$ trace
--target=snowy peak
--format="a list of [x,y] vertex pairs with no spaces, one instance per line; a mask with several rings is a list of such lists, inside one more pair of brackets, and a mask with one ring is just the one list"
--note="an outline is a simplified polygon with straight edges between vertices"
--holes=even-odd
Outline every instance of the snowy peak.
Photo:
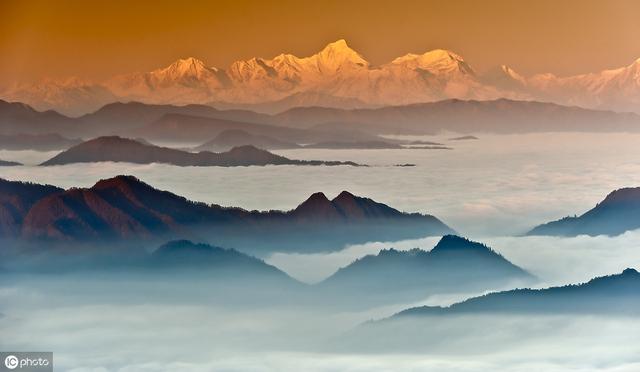
[[210,75],[215,73],[218,69],[207,67],[203,61],[192,57],[178,60],[172,64],[165,68],[153,71],[152,74],[165,77],[171,79],[180,79],[188,77],[195,78],[205,78]]
[[502,89],[517,91],[523,90],[527,84],[527,80],[521,75],[507,65],[501,65],[493,68],[484,73],[481,78],[481,81],[486,84]]
[[501,65],[479,76],[461,56],[449,50],[437,49],[421,54],[408,53],[385,64],[373,67],[342,38],[329,44],[315,54],[305,57],[298,57],[292,54],[280,54],[270,59],[257,57],[233,62],[226,70],[208,66],[202,61],[192,57],[180,59],[165,67],[148,72],[133,73],[116,76],[102,83],[91,83],[76,79],[65,81],[46,81],[20,86],[0,88],[0,99],[24,102],[39,110],[54,109],[69,115],[79,115],[96,110],[106,104],[118,101],[135,101],[152,104],[204,104],[221,103],[247,107],[254,105],[280,111],[299,106],[318,106],[343,108],[347,106],[368,107],[422,103],[448,99],[475,100],[492,100],[500,98],[534,100],[595,109],[640,112],[640,58],[623,67],[567,77],[544,73],[525,78],[509,66]]
[[325,72],[335,72],[345,65],[350,65],[350,67],[368,67],[369,63],[358,53],[354,50],[350,48],[343,38],[327,45],[324,49],[314,56],[310,57],[316,59],[318,67],[322,69]]
[[275,77],[277,74],[276,70],[271,66],[269,62],[261,58],[255,58],[255,57],[248,60],[235,62],[230,66],[229,71],[230,76],[235,80],[243,82],[258,78],[271,77]]
[[441,49],[437,49],[421,54],[416,54],[410,53],[396,59],[391,62],[391,65],[401,66],[413,69],[419,69],[426,70],[434,74],[443,73],[461,73],[471,75],[475,75],[475,73],[462,57],[457,54],[447,50]]
[[519,74],[514,70],[508,66],[506,65],[500,65],[499,68],[503,73],[505,75],[515,80],[521,81],[525,81],[524,77]]

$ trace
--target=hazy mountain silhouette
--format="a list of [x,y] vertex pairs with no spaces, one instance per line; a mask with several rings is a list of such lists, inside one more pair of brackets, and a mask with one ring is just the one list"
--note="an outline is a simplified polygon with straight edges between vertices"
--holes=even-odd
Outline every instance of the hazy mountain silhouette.
[[321,142],[307,145],[303,146],[306,148],[327,149],[401,149],[404,147],[400,144],[384,141],[334,141],[330,142]]
[[268,136],[260,135],[254,135],[242,130],[230,129],[222,132],[213,139],[193,149],[196,151],[227,151],[235,147],[248,145],[265,150],[270,150],[287,149],[300,148],[301,146],[295,143],[283,141]]
[[294,107],[327,107],[345,109],[365,108],[374,106],[355,98],[333,96],[316,92],[302,92],[295,93],[278,100],[260,103],[247,104],[223,102],[211,102],[210,105],[216,108],[225,110],[232,109],[239,109],[255,111],[259,113],[274,114],[282,112]]
[[113,136],[108,137],[101,137],[81,143],[65,151],[42,163],[43,166],[60,165],[76,163],[102,162],[107,161],[136,163],[140,164],[163,163],[181,166],[246,166],[255,165],[259,166],[268,165],[357,165],[353,162],[292,160],[251,146],[245,146],[235,147],[226,152],[216,153],[205,151],[196,153],[141,143],[130,139]]
[[592,209],[580,216],[574,217],[568,217],[555,221],[540,225],[528,232],[528,235],[547,235],[564,236],[589,235],[593,236],[598,235],[618,235],[628,231],[640,228],[640,188],[624,188],[612,192],[601,202]]
[[144,138],[155,141],[179,141],[196,143],[205,138],[212,139],[225,130],[238,129],[252,134],[272,137],[282,141],[304,144],[332,141],[362,141],[381,140],[375,134],[434,134],[445,130],[463,133],[491,132],[498,133],[515,133],[576,131],[589,132],[638,131],[640,127],[640,115],[591,110],[545,103],[517,101],[502,99],[494,101],[470,101],[450,100],[414,105],[349,110],[315,107],[294,108],[276,115],[260,114],[244,110],[220,110],[200,105],[179,106],[165,105],[149,105],[135,102],[110,104],[95,112],[79,118],[69,118],[52,111],[39,112],[24,104],[0,101],[0,134],[37,134],[54,133],[71,138],[113,135]]
[[130,176],[120,176],[100,181],[90,188],[74,188],[43,197],[30,208],[20,228],[23,238],[59,241],[84,241],[108,245],[112,242],[157,241],[180,237],[197,237],[211,242],[219,246],[230,247],[260,255],[273,251],[299,251],[304,252],[341,249],[345,244],[377,240],[396,240],[451,233],[451,229],[432,215],[406,214],[380,203],[344,192],[333,200],[329,200],[321,194],[315,194],[294,210],[285,212],[279,211],[260,212],[195,203],[166,191],[160,191]]
[[439,315],[448,315],[468,313],[474,314],[481,313],[609,313],[623,313],[637,315],[640,304],[640,273],[634,269],[628,268],[619,274],[595,278],[586,283],[543,289],[517,289],[508,291],[493,293],[471,299],[446,307],[417,307],[400,312],[391,319],[406,316]]
[[237,279],[251,277],[261,277],[294,282],[288,275],[275,267],[267,264],[263,261],[232,249],[226,249],[201,243],[196,243],[186,240],[176,240],[164,244],[152,252],[148,265],[152,269],[191,270],[199,269],[206,270],[210,275],[227,276],[232,279]]
[[340,294],[355,298],[361,303],[365,300],[377,302],[404,301],[420,300],[437,293],[461,293],[534,283],[535,278],[524,270],[514,265],[485,245],[452,235],[445,235],[431,251],[425,251],[417,248],[407,251],[399,251],[394,249],[382,250],[379,254],[366,256],[342,268],[317,286],[330,293]]
[[532,101],[518,101],[503,99],[492,101],[464,101],[455,99],[428,103],[367,109],[344,110],[327,108],[294,108],[274,116],[275,120],[282,125],[300,128],[305,127],[326,130],[352,128],[376,134],[435,134],[446,130],[461,133],[477,133],[481,132],[498,133],[565,132],[571,131],[584,132],[604,132],[627,131],[636,132],[640,130],[640,116],[632,113],[618,113],[585,109]]
[[330,130],[314,129],[304,129],[280,126],[277,120],[269,116],[263,116],[261,122],[242,122],[221,118],[210,118],[172,113],[163,116],[157,120],[134,129],[128,132],[131,136],[148,138],[149,140],[162,141],[202,142],[202,138],[214,138],[227,130],[241,130],[255,136],[265,136],[286,142],[297,143],[314,143],[324,141],[349,140],[355,141],[374,140],[380,140],[377,136],[355,129],[347,128],[334,128]]
[[5,166],[18,166],[22,165],[21,163],[12,161],[6,161],[0,160],[0,167]]
[[14,134],[10,135],[0,135],[0,149],[14,151],[26,150],[45,151],[61,150],[66,149],[81,142],[81,140],[75,139],[69,139],[59,135],[60,134]]
[[465,136],[455,137],[448,139],[451,141],[456,141],[473,140],[477,140],[478,138],[478,137],[470,135]]
[[[302,145],[292,142],[283,141],[276,138],[263,135],[254,135],[242,130],[231,129],[223,131],[215,138],[195,148],[196,151],[224,151],[236,146],[248,145],[267,150],[291,149],[300,148],[329,149],[399,149],[403,148],[400,144],[391,141],[373,140],[349,140],[317,142],[309,144]],[[362,133],[349,133],[355,138],[361,137],[365,138],[372,137]],[[317,133],[314,139],[320,139],[328,135]],[[309,132],[303,133],[307,139],[313,139]],[[342,130],[337,133],[335,137],[346,133]]]
[[116,103],[108,104],[96,111],[78,118],[79,122],[83,123],[83,134],[90,136],[96,136],[108,134],[127,134],[157,121],[167,115],[171,115],[202,118],[215,119],[211,122],[221,126],[240,126],[244,123],[264,123],[268,122],[268,116],[244,110],[218,110],[209,106],[192,104],[183,106],[146,104],[138,102],[129,102],[127,103]]
[[53,186],[36,184],[0,179],[0,235],[7,237],[15,236],[19,234],[21,229],[22,223],[25,216],[34,204],[47,196],[64,191],[61,189]]
[[178,106],[168,105],[153,105],[134,102],[109,104],[94,112],[78,118],[69,118],[52,111],[40,112],[25,104],[0,101],[0,135],[47,134],[53,133],[71,138],[82,137],[88,138],[109,135],[116,135],[160,141],[168,141],[201,142],[203,138],[212,138],[227,130],[242,130],[253,135],[269,136],[285,142],[304,143],[313,143],[322,141],[345,140],[372,140],[378,137],[357,131],[340,129],[329,131],[304,130],[279,126],[276,120],[271,116],[244,110],[217,110],[209,106],[197,105]]
[[[348,348],[371,352],[387,352],[391,350],[405,353],[419,351],[430,353],[441,351],[451,352],[452,345],[459,345],[455,350],[456,355],[478,355],[515,344],[519,344],[530,337],[556,339],[567,327],[580,326],[578,331],[583,332],[585,326],[594,331],[601,327],[606,327],[615,322],[623,324],[633,317],[637,317],[640,303],[640,273],[633,269],[627,269],[619,274],[595,278],[583,284],[543,289],[517,289],[491,293],[456,303],[447,307],[431,306],[413,307],[381,320],[366,322],[337,338],[334,343],[340,349]],[[575,333],[580,337],[584,334]]]
[[0,100],[0,134],[5,135],[11,135],[27,133],[31,134],[64,133],[72,133],[77,127],[77,121],[62,115],[54,111],[37,111],[28,105],[17,102],[9,102]]

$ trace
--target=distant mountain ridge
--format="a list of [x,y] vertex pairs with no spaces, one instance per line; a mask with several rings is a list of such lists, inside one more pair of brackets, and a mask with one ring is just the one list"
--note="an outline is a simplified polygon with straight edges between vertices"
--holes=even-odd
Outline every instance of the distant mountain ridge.
[[205,151],[195,153],[147,144],[130,139],[113,136],[108,137],[101,137],[78,144],[42,163],[42,166],[62,165],[76,163],[106,162],[106,161],[135,163],[140,164],[162,163],[180,166],[221,166],[225,167],[244,166],[285,165],[326,165],[330,166],[341,165],[358,166],[352,162],[305,160],[292,160],[249,145],[234,147],[229,151],[217,153]]
[[275,140],[299,144],[310,144],[322,142],[359,142],[386,141],[379,135],[396,135],[400,134],[431,135],[447,131],[462,133],[482,133],[583,132],[640,132],[640,115],[581,109],[576,107],[567,107],[548,103],[517,101],[502,99],[494,101],[472,101],[450,100],[414,105],[348,110],[316,107],[296,108],[272,116],[243,110],[220,110],[200,105],[177,106],[134,103],[117,103],[108,105],[93,113],[79,118],[69,118],[54,112],[39,112],[25,104],[0,101],[0,135],[39,135],[54,133],[71,138],[83,137],[89,138],[114,135],[151,140],[201,144],[229,130],[241,130],[253,136],[265,136]]
[[25,102],[41,110],[53,109],[76,116],[93,111],[108,103],[119,101],[136,101],[159,104],[212,104],[274,113],[294,107],[317,106],[349,109],[430,102],[453,98],[468,100],[492,100],[503,98],[545,101],[597,109],[639,112],[640,94],[640,58],[629,65],[616,69],[561,78],[551,74],[540,74],[527,78],[507,66],[499,66],[482,75],[478,74],[460,55],[446,49],[436,49],[420,54],[409,53],[379,66],[373,66],[343,40],[337,40],[311,56],[301,58],[290,54],[281,54],[271,59],[257,58],[234,62],[226,69],[208,66],[205,62],[192,57],[180,59],[168,66],[153,71],[120,75],[102,82],[90,82],[75,78],[59,81],[49,79],[33,84],[23,84],[0,92],[3,99]]
[[8,218],[4,214],[0,224],[13,226],[5,237],[68,242],[89,241],[96,245],[109,242],[164,241],[171,239],[188,237],[209,241],[218,246],[235,248],[244,252],[260,255],[273,251],[311,251],[341,249],[345,244],[363,242],[372,239],[400,239],[452,233],[451,229],[434,216],[404,213],[380,203],[344,192],[331,201],[320,194],[314,194],[294,210],[261,212],[196,203],[166,191],[160,191],[131,176],[119,176],[99,181],[91,188],[74,188],[67,190],[45,188],[38,198],[31,197],[33,185],[4,181],[9,187],[0,193],[0,200],[26,200],[19,218]]
[[62,150],[77,144],[81,141],[80,140],[74,139],[70,139],[63,137],[58,134],[16,134],[12,135],[0,135],[0,149],[14,151],[26,150],[47,151]]
[[590,210],[580,216],[572,217],[566,217],[559,220],[543,224],[536,227],[527,233],[529,235],[554,235],[558,236],[595,235],[618,235],[628,231],[640,228],[640,187],[633,188],[624,188],[616,190],[607,195],[605,199]]
[[271,137],[263,135],[254,135],[242,130],[234,129],[230,129],[222,132],[213,139],[204,143],[193,150],[197,151],[227,151],[234,147],[239,146],[250,145],[261,149],[268,150],[289,149],[300,148],[301,146],[295,143],[284,141]]

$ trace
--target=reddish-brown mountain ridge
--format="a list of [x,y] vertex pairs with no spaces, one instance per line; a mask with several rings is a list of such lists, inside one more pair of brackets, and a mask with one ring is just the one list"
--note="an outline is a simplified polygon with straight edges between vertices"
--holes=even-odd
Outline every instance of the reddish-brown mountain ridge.
[[11,236],[19,234],[23,221],[24,217],[35,203],[49,195],[64,191],[61,189],[53,186],[11,181],[0,179],[0,236]]
[[[28,210],[13,230],[2,231],[5,237],[52,240],[102,242],[112,241],[159,240],[175,237],[194,237],[205,238],[223,246],[253,251],[268,250],[277,247],[303,250],[308,246],[314,246],[308,241],[320,234],[329,237],[323,241],[337,240],[340,244],[390,238],[407,238],[450,233],[451,229],[435,217],[429,215],[407,214],[367,198],[362,198],[345,191],[332,200],[327,199],[322,193],[316,193],[293,210],[260,212],[194,202],[170,192],[156,189],[132,176],[119,176],[100,181],[90,188],[74,188],[64,191],[53,187],[29,201],[22,210]],[[31,190],[24,184],[13,182],[13,188],[0,195],[0,201],[11,197],[27,199]]]

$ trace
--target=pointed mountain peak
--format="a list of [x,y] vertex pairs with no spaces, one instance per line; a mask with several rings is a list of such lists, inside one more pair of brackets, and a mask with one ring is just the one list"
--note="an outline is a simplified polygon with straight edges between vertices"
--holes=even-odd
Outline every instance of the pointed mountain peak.
[[348,45],[345,39],[340,39],[336,41],[328,44],[327,45],[324,49],[325,50],[345,50],[352,51],[352,50]]
[[343,64],[349,64],[363,67],[367,67],[369,64],[359,53],[349,47],[347,43],[343,38],[327,45],[326,47],[315,56],[319,60],[319,64],[329,69],[336,70]]
[[342,200],[352,200],[357,198],[355,195],[345,190],[333,199],[333,202],[338,202]]
[[335,207],[322,191],[313,194],[305,201],[297,207],[294,211],[295,214],[303,218],[324,219],[332,219],[341,216]]
[[441,239],[437,244],[432,250],[431,253],[444,252],[452,252],[464,250],[468,250],[493,251],[488,247],[483,244],[478,243],[456,235],[444,235]]
[[308,203],[323,203],[330,202],[330,201],[323,192],[317,192],[315,193],[314,193],[304,202],[301,205]]
[[193,57],[189,57],[187,58],[179,59],[167,67],[165,68],[154,71],[153,73],[165,76],[174,79],[186,77],[193,77],[198,78],[216,71],[218,69],[207,67],[205,63],[202,61]]

